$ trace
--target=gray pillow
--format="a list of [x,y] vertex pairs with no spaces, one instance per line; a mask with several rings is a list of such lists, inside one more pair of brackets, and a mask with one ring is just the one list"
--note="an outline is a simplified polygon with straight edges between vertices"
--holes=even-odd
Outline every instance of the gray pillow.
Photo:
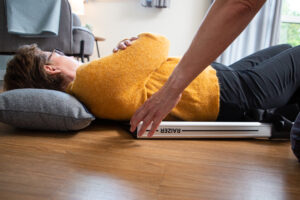
[[17,89],[15,90],[7,91],[0,94],[0,122],[3,122],[19,128],[42,130],[57,130],[61,131],[78,130],[82,129],[88,126],[95,118],[91,113],[89,113],[82,103],[72,96],[66,93],[54,90],[38,89]]

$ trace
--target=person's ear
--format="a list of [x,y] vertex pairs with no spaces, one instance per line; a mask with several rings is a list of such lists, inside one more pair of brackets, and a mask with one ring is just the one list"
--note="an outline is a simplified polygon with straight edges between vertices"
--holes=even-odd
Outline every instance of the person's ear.
[[44,69],[46,72],[47,73],[50,75],[53,75],[61,73],[61,70],[56,67],[52,65],[44,65]]

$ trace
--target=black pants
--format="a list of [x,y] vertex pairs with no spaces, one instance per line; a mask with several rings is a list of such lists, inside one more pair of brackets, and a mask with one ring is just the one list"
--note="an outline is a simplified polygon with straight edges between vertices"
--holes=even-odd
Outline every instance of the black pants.
[[244,58],[228,67],[219,63],[212,63],[212,65],[217,71],[217,76],[219,80],[220,88],[220,111],[217,121],[238,121],[243,120],[243,116],[246,111],[250,109],[269,109],[283,106],[291,102],[300,86],[300,46],[292,48],[290,45],[278,45],[257,52]]

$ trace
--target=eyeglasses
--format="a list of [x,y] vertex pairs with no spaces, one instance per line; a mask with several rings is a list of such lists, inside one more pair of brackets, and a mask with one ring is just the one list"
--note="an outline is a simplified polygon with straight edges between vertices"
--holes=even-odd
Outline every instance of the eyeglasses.
[[61,51],[58,49],[54,49],[50,54],[47,60],[47,63],[49,63],[51,58],[53,55],[55,53],[59,55],[64,56],[65,54]]

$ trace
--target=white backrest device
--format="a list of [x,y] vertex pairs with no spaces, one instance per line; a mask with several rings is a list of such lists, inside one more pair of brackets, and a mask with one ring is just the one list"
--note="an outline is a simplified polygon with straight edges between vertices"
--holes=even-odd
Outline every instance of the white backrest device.
[[[272,135],[272,124],[267,123],[253,122],[198,122],[176,121],[163,121],[158,128],[154,134],[151,138],[187,138],[270,138]],[[150,125],[147,129],[143,136],[139,137],[137,133],[140,129],[142,125],[142,121],[138,126],[134,136],[137,138],[147,138],[148,133],[150,130]]]

